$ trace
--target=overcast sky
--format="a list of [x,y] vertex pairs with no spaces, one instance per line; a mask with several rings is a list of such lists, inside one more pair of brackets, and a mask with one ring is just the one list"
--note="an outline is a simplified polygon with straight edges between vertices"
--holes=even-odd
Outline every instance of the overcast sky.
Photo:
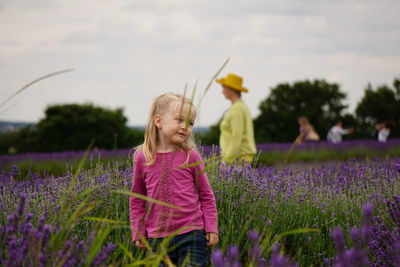
[[[44,117],[45,107],[51,104],[90,102],[113,109],[122,106],[131,126],[145,124],[149,107],[153,98],[166,91],[182,93],[186,82],[191,90],[198,79],[198,94],[202,92],[211,78],[226,59],[232,58],[219,77],[231,72],[244,76],[244,85],[250,90],[243,97],[255,118],[259,114],[258,105],[277,84],[308,79],[325,79],[329,82],[336,82],[347,95],[347,102],[352,112],[369,82],[374,86],[385,84],[391,85],[394,77],[400,75],[400,0],[341,0],[335,1],[279,0],[275,1],[263,0],[236,1],[232,0],[112,0],[81,1],[76,0],[0,0],[0,103],[30,81],[52,72],[74,67],[74,72],[67,73],[44,80],[29,88],[0,109],[0,120],[34,122]],[[223,96],[219,84],[214,83],[201,104],[198,125],[207,126],[216,123],[230,104]]]

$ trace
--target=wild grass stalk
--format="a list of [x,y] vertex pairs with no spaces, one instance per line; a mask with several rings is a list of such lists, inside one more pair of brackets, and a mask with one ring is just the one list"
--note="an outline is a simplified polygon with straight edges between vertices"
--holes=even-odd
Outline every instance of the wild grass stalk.
[[75,69],[65,69],[67,70],[63,70],[51,73],[48,74],[40,77],[32,81],[25,85],[1,103],[0,104],[0,108],[10,101],[13,98],[24,91],[25,90],[32,85],[42,80],[64,73],[73,71]]

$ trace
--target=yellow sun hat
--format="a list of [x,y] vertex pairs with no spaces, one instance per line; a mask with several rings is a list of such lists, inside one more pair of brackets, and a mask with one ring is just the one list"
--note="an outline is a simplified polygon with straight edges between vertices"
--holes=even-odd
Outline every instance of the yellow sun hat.
[[248,89],[242,86],[243,80],[244,79],[240,76],[230,73],[225,78],[217,79],[215,81],[223,85],[238,91],[244,92],[248,92]]

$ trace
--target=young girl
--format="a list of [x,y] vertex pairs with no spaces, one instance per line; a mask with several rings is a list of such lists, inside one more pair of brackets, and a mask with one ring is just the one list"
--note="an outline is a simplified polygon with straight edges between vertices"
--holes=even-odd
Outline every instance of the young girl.
[[135,246],[143,249],[145,238],[154,249],[165,238],[171,236],[178,231],[178,235],[173,236],[169,243],[170,250],[168,252],[169,259],[180,267],[184,262],[192,266],[206,266],[206,245],[213,246],[218,243],[218,236],[217,213],[215,199],[204,170],[204,165],[192,164],[202,161],[194,143],[192,135],[192,129],[196,116],[196,109],[188,99],[178,94],[166,93],[155,98],[150,110],[143,144],[137,148],[134,157],[134,176],[131,192],[164,202],[180,208],[176,208],[150,202],[134,197],[130,197],[130,215],[132,235]]

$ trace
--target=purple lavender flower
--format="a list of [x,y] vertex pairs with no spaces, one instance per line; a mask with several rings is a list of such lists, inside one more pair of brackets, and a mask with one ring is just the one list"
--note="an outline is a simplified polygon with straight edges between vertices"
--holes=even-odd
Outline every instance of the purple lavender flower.
[[228,250],[227,257],[228,264],[231,266],[235,266],[238,267],[241,265],[238,263],[239,249],[237,246],[230,246]]
[[396,171],[400,173],[400,161],[396,161],[398,162],[395,162],[393,166]]
[[218,249],[217,249],[212,252],[211,259],[213,266],[218,267],[225,267],[224,259],[222,251]]
[[379,217],[373,217],[372,219],[374,226],[370,229],[372,233],[371,236],[372,237],[368,245],[371,253],[373,257],[375,266],[400,266],[400,257],[398,251],[400,251],[400,222],[399,218],[400,210],[400,202],[398,196],[394,196],[392,200],[387,200],[386,203],[389,213],[391,219],[394,225],[394,227],[386,225]]
[[283,255],[275,254],[271,256],[270,266],[273,267],[295,267],[299,265],[293,263],[286,257]]
[[360,230],[356,228],[352,228],[351,231],[350,236],[351,234],[351,238],[353,241],[355,246],[359,248],[363,247],[362,246],[362,243],[361,234]]
[[260,238],[259,234],[256,230],[252,230],[248,232],[248,236],[250,241],[250,245],[249,256],[254,266],[261,267],[266,266],[265,261],[266,260],[262,257],[263,255],[263,250],[261,246],[260,245]]
[[371,221],[373,214],[373,208],[372,204],[368,202],[369,203],[364,204],[363,209],[362,208],[363,212],[364,221]]
[[332,231],[332,237],[335,244],[335,246],[338,252],[340,253],[345,250],[345,241],[343,232],[341,228],[339,226]]
[[339,265],[340,266],[347,266],[362,267],[369,266],[370,264],[367,254],[364,250],[356,248],[352,248],[352,249],[345,251],[343,256],[342,261],[337,261],[335,265],[335,266]]
[[103,246],[101,251],[99,252],[97,256],[93,261],[90,266],[97,266],[105,262],[106,262],[107,257],[113,252],[116,247],[116,245],[112,243],[110,243],[106,246]]
[[[32,266],[33,258],[38,259],[38,266],[48,266],[49,263],[60,262],[64,262],[63,266],[82,266],[85,260],[88,255],[85,246],[85,242],[76,238],[68,240],[66,235],[65,240],[61,240],[63,243],[62,249],[54,254],[54,245],[50,241],[52,236],[62,229],[58,228],[46,223],[47,219],[45,213],[40,217],[36,225],[32,225],[33,214],[25,214],[26,195],[20,194],[20,202],[15,212],[8,216],[8,220],[6,225],[0,225],[0,258],[0,265],[5,266]],[[115,248],[114,244],[109,243],[102,248],[93,261],[93,266],[101,265],[105,263],[108,257]],[[86,247],[91,245],[91,243],[87,243]],[[4,259],[2,255],[7,255]]]
[[18,213],[18,217],[21,217],[23,215],[25,206],[26,198],[26,194],[22,193],[20,195],[20,203],[19,205],[17,215]]
[[259,238],[259,235],[257,231],[256,230],[252,230],[248,232],[248,236],[250,240],[251,243],[253,244],[257,242],[258,242]]

